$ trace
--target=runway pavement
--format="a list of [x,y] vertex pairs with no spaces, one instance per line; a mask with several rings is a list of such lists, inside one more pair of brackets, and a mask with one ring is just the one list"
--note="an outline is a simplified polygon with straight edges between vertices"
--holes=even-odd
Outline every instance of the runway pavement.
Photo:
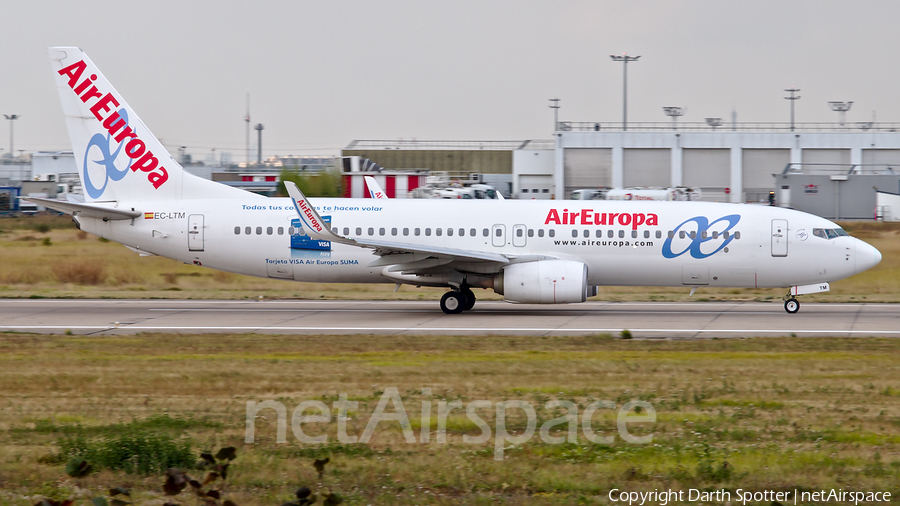
[[900,304],[825,304],[803,303],[799,313],[791,315],[785,312],[780,302],[599,302],[554,306],[518,305],[495,301],[479,301],[473,310],[459,315],[444,315],[435,301],[250,301],[188,300],[84,300],[23,299],[19,300],[0,300],[0,331],[88,334],[132,334],[137,332],[328,334],[423,334],[548,336],[608,333],[615,335],[628,328],[634,337],[657,338],[694,338],[772,336],[791,336],[900,337]]

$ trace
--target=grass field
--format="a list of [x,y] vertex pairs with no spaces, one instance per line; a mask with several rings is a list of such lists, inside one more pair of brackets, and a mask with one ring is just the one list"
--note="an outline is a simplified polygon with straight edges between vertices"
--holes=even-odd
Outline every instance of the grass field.
[[[328,336],[217,335],[55,336],[0,333],[0,505],[31,506],[44,497],[86,504],[117,486],[132,488],[134,504],[164,506],[162,469],[174,465],[201,479],[207,471],[194,469],[201,451],[237,447],[224,487],[214,483],[235,504],[279,505],[297,499],[291,495],[299,486],[309,486],[326,505],[324,493],[337,493],[348,504],[609,504],[608,491],[697,490],[803,491],[826,489],[900,491],[900,339],[743,339],[698,341],[630,340],[604,335],[588,337]],[[142,258],[121,246],[78,232],[63,218],[0,219],[0,297],[269,298],[437,299],[442,290],[371,286],[294,283],[225,274],[156,257]],[[628,425],[634,435],[653,435],[652,443],[627,443],[617,429],[616,410],[599,408],[587,423],[597,435],[614,437],[611,444],[590,441],[578,424],[574,440],[557,444],[536,434],[524,442],[496,441],[498,401],[524,401],[534,408],[538,428],[566,411],[547,402],[572,402],[582,422],[587,407],[598,400],[613,403],[617,409],[638,399],[655,409],[656,422]],[[846,222],[848,231],[880,248],[885,258],[877,268],[832,285],[834,291],[804,298],[819,301],[900,302],[900,226]],[[416,438],[428,433],[429,442],[408,443],[399,421],[379,423],[367,443],[337,441],[338,425],[346,424],[349,435],[360,436],[380,402],[396,390]],[[303,425],[309,436],[327,435],[326,444],[302,443],[291,429],[292,410],[304,401],[322,401],[333,414],[331,422]],[[612,300],[688,300],[687,289],[606,287],[597,298]],[[276,401],[285,407],[287,443],[277,443],[277,411],[264,409],[255,420],[256,442],[244,444],[247,402]],[[438,403],[489,401],[491,407],[474,410],[492,436],[477,444],[463,441],[483,433],[478,421],[460,408],[446,416],[446,442],[439,442]],[[763,300],[782,297],[781,290],[702,290],[694,299]],[[95,471],[84,478],[69,478],[64,469],[74,455],[86,457]],[[528,430],[523,409],[511,409],[505,425],[513,436]],[[335,404],[343,394],[358,405],[341,416]],[[214,505],[183,491],[173,502]],[[547,437],[565,437],[566,424],[554,426]],[[313,462],[329,457],[320,477]]]
[[[141,257],[122,246],[76,230],[68,218],[47,216],[0,220],[0,252],[4,261],[0,264],[0,297],[157,298],[209,298],[214,299],[269,298],[332,299],[439,299],[444,290],[403,286],[396,294],[392,284],[376,285],[303,283],[247,277],[194,266],[159,257]],[[843,225],[850,233],[876,246],[883,253],[883,261],[876,267],[851,278],[833,283],[831,292],[804,296],[805,301],[842,302],[900,302],[900,224],[849,222]],[[597,300],[691,300],[688,288],[601,287]],[[783,289],[723,289],[701,288],[692,300],[762,300],[781,299]],[[478,293],[479,299],[500,299],[497,295],[485,290]]]
[[[299,486],[340,494],[346,504],[610,504],[608,490],[796,490],[828,489],[900,491],[900,339],[743,339],[678,342],[625,340],[608,336],[551,338],[408,336],[144,335],[103,337],[2,334],[0,342],[0,504],[31,505],[40,497],[89,499],[117,485],[131,488],[138,504],[163,504],[161,475],[112,470],[109,457],[95,457],[96,472],[77,480],[64,475],[66,459],[53,456],[80,438],[82,448],[103,446],[104,442],[149,439],[153,448],[189,444],[194,452],[235,445],[238,456],[229,473],[225,496],[239,505],[286,503]],[[600,409],[591,421],[594,432],[616,437],[612,445],[589,443],[579,426],[576,443],[550,444],[536,436],[523,444],[505,444],[502,461],[495,460],[494,440],[466,445],[462,435],[478,436],[482,430],[462,411],[452,411],[447,421],[447,444],[436,442],[437,402],[525,400],[535,407],[539,426],[561,412],[543,407],[551,400],[569,401],[578,406],[579,416],[591,401],[610,400],[618,407],[636,398],[647,402],[656,410],[656,423],[632,424],[632,433],[654,436],[650,444],[629,444],[616,434],[614,411]],[[386,390],[396,387],[417,437],[421,436],[422,401],[431,401],[430,443],[406,443],[399,422],[380,422],[368,444],[336,442],[336,422],[303,425],[308,435],[329,435],[325,445],[300,443],[287,426],[287,443],[276,443],[276,411],[262,410],[256,420],[256,443],[244,444],[246,401],[278,400],[290,412],[302,401],[319,400],[331,407],[343,392],[360,405],[348,412],[347,433],[359,436]],[[516,435],[526,428],[522,410],[510,410],[507,426]],[[494,429],[497,417],[491,408],[476,412]],[[320,479],[313,466],[314,459],[331,458]],[[189,504],[197,500],[183,494],[175,502]],[[565,425],[554,428],[550,435],[564,435]]]

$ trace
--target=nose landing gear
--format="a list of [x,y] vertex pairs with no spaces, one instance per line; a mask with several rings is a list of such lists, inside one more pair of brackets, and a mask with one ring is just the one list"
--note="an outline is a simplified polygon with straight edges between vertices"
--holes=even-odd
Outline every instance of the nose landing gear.
[[784,307],[786,312],[790,314],[794,314],[798,312],[800,307],[800,303],[796,298],[790,297],[785,300]]

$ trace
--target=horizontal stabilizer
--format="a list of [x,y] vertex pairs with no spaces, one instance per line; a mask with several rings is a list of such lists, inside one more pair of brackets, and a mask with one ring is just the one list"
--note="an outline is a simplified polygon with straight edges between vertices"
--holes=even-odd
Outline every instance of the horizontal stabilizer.
[[86,217],[113,220],[128,220],[140,217],[142,213],[137,211],[120,209],[106,205],[95,203],[78,203],[51,199],[32,197],[23,197],[20,199],[68,214]]

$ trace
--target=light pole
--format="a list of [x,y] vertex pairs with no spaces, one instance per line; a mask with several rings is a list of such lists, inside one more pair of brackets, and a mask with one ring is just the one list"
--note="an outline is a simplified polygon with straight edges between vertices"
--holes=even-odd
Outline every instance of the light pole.
[[253,128],[258,131],[258,151],[257,164],[261,165],[262,141],[262,133],[264,126],[260,123]]
[[249,106],[250,99],[250,95],[251,94],[247,93],[247,106],[246,113],[244,119],[246,126],[246,142],[245,161],[247,166],[250,167],[250,119],[251,121]]
[[841,129],[845,126],[846,112],[849,111],[854,101],[845,102],[835,101],[829,101],[828,103],[832,111],[839,112],[839,125]]
[[672,118],[673,130],[677,130],[677,118],[684,115],[686,111],[681,107],[663,107],[664,113],[668,116]]
[[555,133],[558,129],[558,110],[560,107],[559,103],[561,99],[557,98],[549,99],[549,101],[553,104],[548,107],[554,110],[554,125],[553,130]]
[[790,101],[791,106],[791,110],[790,129],[792,133],[795,129],[795,123],[794,106],[794,102],[802,97],[798,95],[795,96],[795,93],[801,90],[793,87],[783,90],[790,93],[790,97],[784,97],[785,99]]
[[4,114],[5,119],[9,120],[10,124],[10,147],[9,149],[10,157],[15,157],[14,146],[14,134],[13,121],[19,119],[20,115],[13,114],[11,115]]
[[640,55],[636,56],[629,56],[624,53],[621,55],[610,55],[611,59],[618,62],[623,62],[623,131],[627,131],[627,63],[631,61],[637,61],[640,57]]
[[722,118],[715,117],[711,117],[709,118],[705,118],[707,124],[712,127],[712,130],[715,131],[717,127],[721,126],[723,123]]

